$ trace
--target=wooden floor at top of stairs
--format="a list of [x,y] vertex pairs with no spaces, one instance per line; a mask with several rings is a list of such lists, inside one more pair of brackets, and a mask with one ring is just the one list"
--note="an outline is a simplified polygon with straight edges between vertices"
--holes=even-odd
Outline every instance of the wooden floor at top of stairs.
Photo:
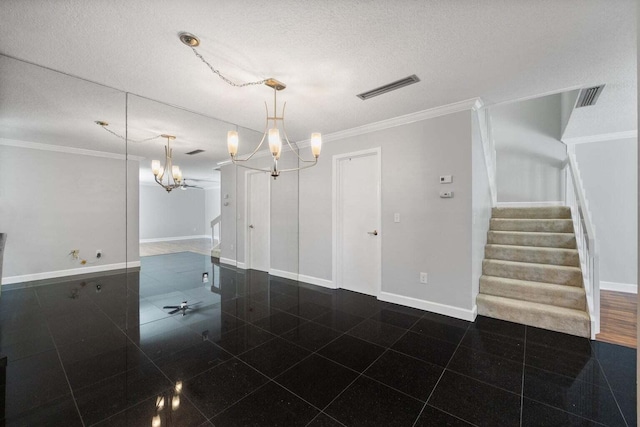
[[596,340],[630,347],[637,348],[637,301],[638,297],[636,294],[607,291],[602,290],[601,293],[601,318],[600,333],[596,336]]

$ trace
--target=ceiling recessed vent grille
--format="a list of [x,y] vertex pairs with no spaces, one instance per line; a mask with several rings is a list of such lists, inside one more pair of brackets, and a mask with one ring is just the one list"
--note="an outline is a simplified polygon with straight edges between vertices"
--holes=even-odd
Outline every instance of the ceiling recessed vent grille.
[[204,150],[200,149],[195,150],[190,152],[184,153],[188,155],[193,155],[198,154],[204,152]]
[[377,88],[357,95],[360,99],[365,100],[389,92],[393,91],[412,84],[419,82],[420,80],[415,74],[383,86]]
[[595,104],[603,89],[605,84],[597,86],[588,88],[581,89],[575,108],[577,108],[595,105]]

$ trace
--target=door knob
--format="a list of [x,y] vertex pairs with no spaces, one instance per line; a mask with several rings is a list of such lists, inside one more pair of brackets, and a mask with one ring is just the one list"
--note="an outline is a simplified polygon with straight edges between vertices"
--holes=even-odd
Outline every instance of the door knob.
[[254,226],[253,225],[249,225],[250,230],[251,229],[254,229]]
[[377,230],[375,230],[371,232],[368,232],[368,234],[372,235],[377,236],[378,234]]

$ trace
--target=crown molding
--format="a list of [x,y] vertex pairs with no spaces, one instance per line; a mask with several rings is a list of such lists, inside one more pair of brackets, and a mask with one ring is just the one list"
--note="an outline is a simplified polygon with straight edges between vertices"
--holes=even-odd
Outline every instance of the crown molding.
[[0,146],[6,146],[46,151],[80,155],[95,157],[123,160],[142,161],[145,157],[122,154],[104,152],[73,147],[62,146],[47,144],[0,138]]
[[564,138],[560,140],[567,145],[581,144],[586,143],[607,141],[633,138],[637,138],[638,134],[638,130],[631,130],[633,131],[616,132],[604,134],[595,135],[580,137],[568,138]]
[[[331,142],[365,134],[408,124],[463,111],[471,110],[476,111],[483,108],[484,104],[481,98],[474,98],[454,103],[412,113],[380,121],[349,129],[328,134],[322,136],[323,143]],[[310,146],[310,139],[297,142],[298,149],[305,148]]]
[[[337,132],[322,135],[323,144],[325,143],[344,139],[390,128],[404,125],[429,119],[450,114],[468,110],[477,111],[485,106],[481,98],[473,98],[457,102],[392,118]],[[298,149],[306,148],[310,146],[310,139],[294,142]],[[272,155],[269,151],[265,150],[254,155],[253,158],[260,158]],[[220,167],[232,164],[231,159],[216,163]]]

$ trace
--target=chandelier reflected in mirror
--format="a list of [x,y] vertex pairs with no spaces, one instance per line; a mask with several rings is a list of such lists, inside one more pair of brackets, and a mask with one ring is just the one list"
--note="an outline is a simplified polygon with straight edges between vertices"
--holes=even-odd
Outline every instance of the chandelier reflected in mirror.
[[[270,172],[271,176],[275,179],[283,172],[299,171],[316,165],[321,151],[322,140],[320,133],[311,133],[311,148],[313,159],[306,160],[301,157],[290,141],[286,132],[284,120],[284,116],[286,105],[286,101],[283,105],[281,116],[277,116],[277,92],[286,88],[284,84],[274,79],[266,79],[265,84],[273,88],[274,92],[274,100],[273,115],[270,116],[267,104],[265,101],[266,117],[266,123],[264,132],[261,140],[254,150],[246,158],[240,158],[237,156],[239,144],[239,136],[237,131],[229,131],[227,135],[227,141],[228,151],[234,164],[249,169]],[[268,142],[269,148],[273,161],[272,166],[268,169],[249,166],[244,163],[250,160],[261,148],[266,139]],[[281,156],[283,148],[283,138],[288,147],[297,157],[299,161],[306,165],[300,166],[296,168],[279,169],[278,162]]]
[[174,135],[163,134],[160,136],[167,139],[167,144],[165,147],[165,160],[164,167],[162,167],[160,160],[152,160],[151,167],[156,183],[160,184],[167,192],[171,192],[174,189],[181,187],[183,179],[182,172],[179,166],[173,164],[172,159],[172,149],[170,146],[170,141],[177,139]]

